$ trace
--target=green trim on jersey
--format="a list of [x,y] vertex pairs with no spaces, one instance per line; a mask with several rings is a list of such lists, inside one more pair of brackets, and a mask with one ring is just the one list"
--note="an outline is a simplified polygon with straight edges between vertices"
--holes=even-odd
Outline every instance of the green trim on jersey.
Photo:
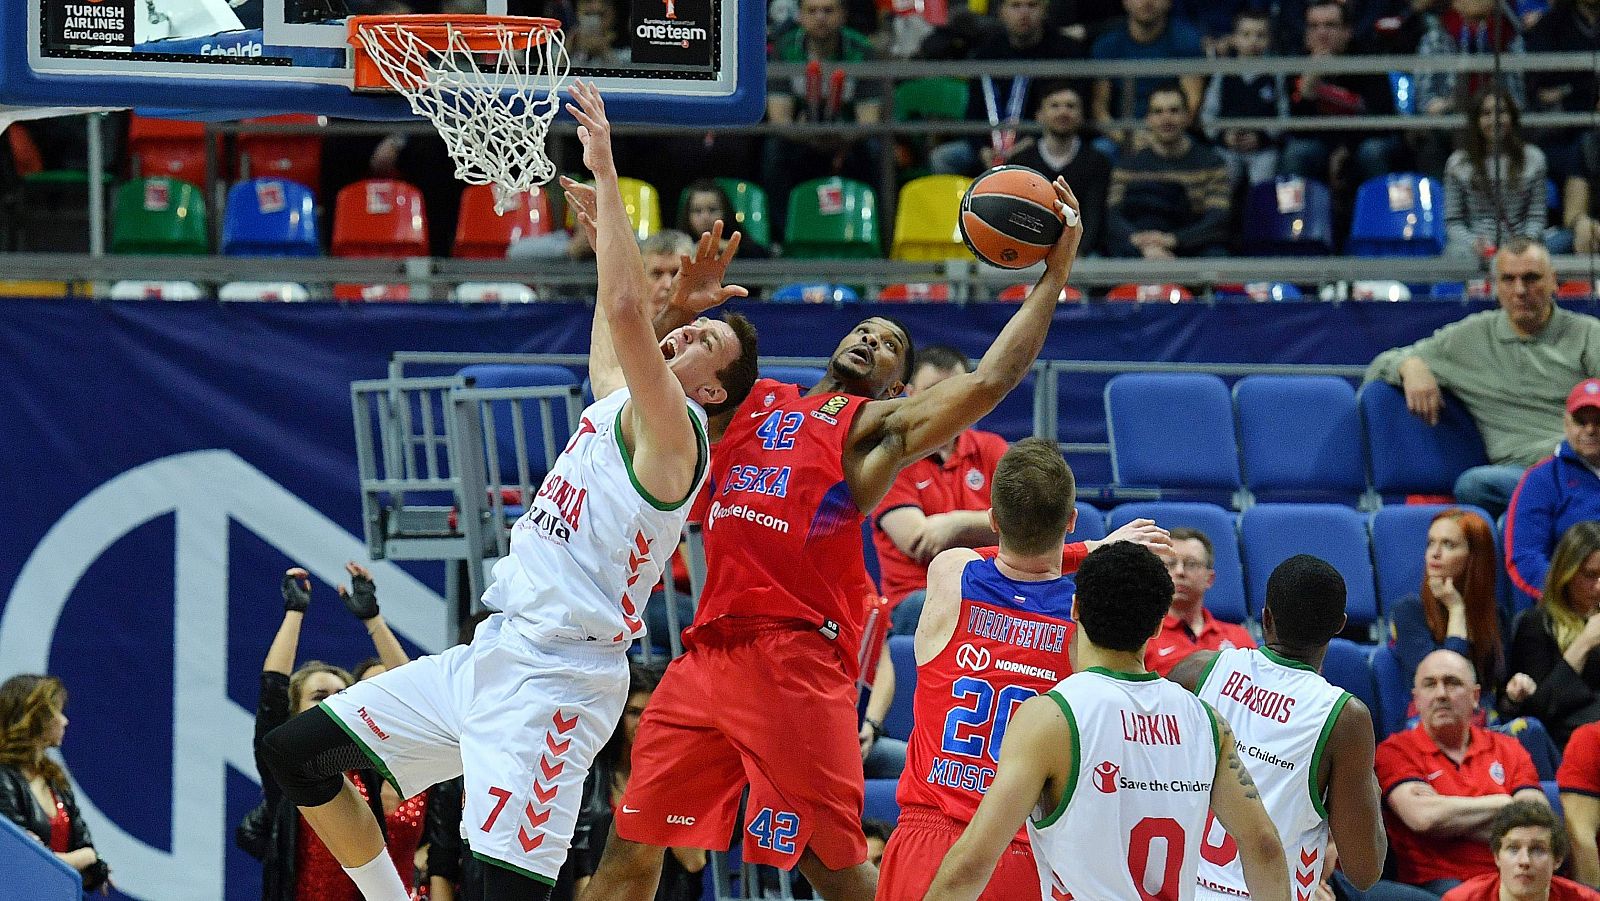
[[319,702],[317,706],[325,712],[352,740],[356,745],[373,763],[374,767],[402,798],[406,798],[406,793],[400,786],[382,758],[371,748],[364,741],[335,711],[323,702]]
[[1215,652],[1201,672],[1194,691],[1197,696],[1203,690],[1207,682],[1215,669],[1217,664],[1220,659],[1220,652]]
[[1064,715],[1069,729],[1072,758],[1073,764],[1069,771],[1068,780],[1059,803],[1055,809],[1042,820],[1034,820],[1035,828],[1041,829],[1051,827],[1064,813],[1077,786],[1079,769],[1082,765],[1080,733],[1074,716],[1065,698],[1053,690],[1046,693],[1058,706]]
[[1095,673],[1118,680],[1132,682],[1146,682],[1159,680],[1161,678],[1156,672],[1133,673],[1113,670],[1098,666],[1092,666],[1081,671]]
[[1258,649],[1261,654],[1273,662],[1285,667],[1314,673],[1318,672],[1316,668],[1304,662],[1289,659],[1265,647]]
[[483,863],[496,866],[518,874],[548,886],[555,886],[556,879],[527,870],[505,861],[484,854],[474,850],[471,855]]
[[662,502],[645,489],[638,479],[634,469],[633,458],[623,438],[622,413],[626,406],[627,401],[619,408],[614,426],[615,438],[630,481],[638,494],[655,509],[665,512],[675,511],[691,501],[695,495],[694,488],[698,488],[708,462],[708,440],[704,429],[696,416],[686,408],[697,439],[697,457],[694,476],[690,493],[680,501],[673,503]]
[[1325,805],[1325,799],[1319,795],[1317,781],[1321,759],[1336,722],[1352,695],[1348,692],[1341,692],[1341,696],[1335,702],[1319,734],[1311,760],[1308,778],[1308,788],[1314,809],[1321,818],[1327,819],[1328,815]]
[[1197,698],[1207,711],[1213,735],[1213,742],[1219,761],[1224,757],[1222,738],[1219,724],[1220,714],[1206,701]]

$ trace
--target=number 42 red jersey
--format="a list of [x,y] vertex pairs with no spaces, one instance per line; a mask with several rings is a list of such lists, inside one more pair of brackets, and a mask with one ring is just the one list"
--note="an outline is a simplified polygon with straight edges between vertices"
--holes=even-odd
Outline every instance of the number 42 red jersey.
[[832,393],[803,396],[796,385],[761,378],[736,412],[712,454],[708,504],[703,517],[708,575],[693,627],[685,636],[692,647],[698,634],[726,616],[800,620],[833,637],[846,672],[854,678],[864,616],[863,587],[856,575],[863,572],[862,515],[846,484],[842,460],[846,439],[865,398]]

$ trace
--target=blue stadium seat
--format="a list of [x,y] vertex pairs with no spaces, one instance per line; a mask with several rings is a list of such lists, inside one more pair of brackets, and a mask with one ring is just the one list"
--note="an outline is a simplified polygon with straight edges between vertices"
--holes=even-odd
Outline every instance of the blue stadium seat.
[[1274,569],[1287,558],[1300,553],[1312,554],[1328,562],[1341,573],[1347,585],[1347,615],[1352,626],[1365,627],[1375,624],[1380,617],[1365,517],[1350,507],[1334,504],[1258,504],[1240,514],[1241,544],[1244,558],[1246,584],[1251,613],[1258,617],[1264,605],[1268,578]]
[[776,302],[807,303],[831,303],[835,304],[859,302],[859,297],[856,291],[848,286],[823,283],[794,283],[781,286],[770,296],[770,300]]
[[[1371,518],[1371,535],[1378,596],[1383,609],[1387,610],[1400,598],[1419,591],[1422,583],[1428,531],[1432,518],[1441,511],[1457,507],[1477,513],[1494,534],[1494,519],[1481,509],[1462,505],[1388,505],[1376,511]],[[1497,551],[1496,570],[1502,569]]]
[[802,393],[808,391],[826,376],[826,370],[818,367],[803,366],[765,365],[760,367],[760,376],[782,382],[796,384],[800,387]]
[[[1235,384],[1233,392],[1238,414],[1238,427],[1245,485],[1258,500],[1271,498],[1274,493],[1302,497],[1333,494],[1347,501],[1363,493],[1367,486],[1355,391],[1347,380],[1331,376],[1291,376],[1259,375],[1245,377]],[[1294,411],[1293,423],[1285,421],[1285,411]]]
[[1389,643],[1381,643],[1373,652],[1370,661],[1377,694],[1378,705],[1373,711],[1376,735],[1379,742],[1389,735],[1404,729],[1412,696],[1410,680],[1403,672],[1397,655]]
[[1149,518],[1164,528],[1189,527],[1203,532],[1213,543],[1215,583],[1206,595],[1205,606],[1215,617],[1238,624],[1249,618],[1242,565],[1238,541],[1236,515],[1214,504],[1187,502],[1138,502],[1119,505],[1110,512],[1108,528],[1113,531],[1138,518]]
[[900,809],[896,799],[896,792],[899,779],[866,779],[863,817],[881,820],[892,825],[897,825]]
[[1215,375],[1180,373],[1124,373],[1111,378],[1104,391],[1113,476],[1116,485],[1234,492],[1242,487],[1231,398],[1224,382]]
[[1068,533],[1065,540],[1069,543],[1103,539],[1107,533],[1105,514],[1096,507],[1079,500],[1076,504],[1077,518],[1074,530]]
[[310,189],[295,182],[281,179],[261,178],[240,182],[229,191],[222,226],[221,253],[233,256],[282,256],[307,257],[321,255],[314,195]]
[[1335,638],[1330,642],[1321,672],[1329,682],[1351,693],[1371,710],[1377,710],[1377,689],[1370,663],[1373,646],[1363,645],[1340,638]]
[[[491,388],[555,386],[580,386],[580,381],[572,370],[562,366],[539,364],[478,364],[461,368],[459,374],[472,380],[472,388]],[[492,405],[497,456],[502,484],[515,484],[519,477],[516,453],[516,433],[510,401],[495,401]],[[545,456],[543,427],[538,400],[520,401],[522,413],[522,434],[525,438],[531,479],[536,486],[541,480],[554,458]],[[565,403],[554,403],[551,409],[554,448],[558,454],[570,436]]]
[[1280,176],[1274,180],[1253,186],[1247,197],[1242,239],[1244,254],[1262,256],[1294,256],[1331,254],[1334,250],[1332,206],[1329,188],[1322,182],[1295,176]]
[[1354,215],[1347,252],[1356,256],[1436,256],[1443,252],[1446,237],[1445,216],[1445,200],[1442,185],[1432,178],[1412,173],[1397,173],[1373,178],[1361,185],[1357,192]]
[[1456,478],[1465,470],[1488,462],[1483,442],[1476,425],[1461,403],[1448,392],[1444,392],[1444,406],[1438,426],[1431,427],[1408,411],[1402,390],[1385,382],[1376,381],[1364,384],[1357,399],[1361,409],[1374,489],[1384,495],[1427,494],[1452,495]]
[[885,735],[907,741],[913,725],[913,701],[916,685],[916,664],[914,644],[914,636],[906,635],[889,636],[888,644],[896,680],[895,692],[892,704],[884,719]]

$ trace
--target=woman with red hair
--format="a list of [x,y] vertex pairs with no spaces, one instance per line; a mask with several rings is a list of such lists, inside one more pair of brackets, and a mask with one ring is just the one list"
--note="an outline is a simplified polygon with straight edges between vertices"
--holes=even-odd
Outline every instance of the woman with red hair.
[[[1479,513],[1455,507],[1438,513],[1429,524],[1424,577],[1419,593],[1406,596],[1397,602],[1390,614],[1391,642],[1409,685],[1419,662],[1434,650],[1447,649],[1460,653],[1475,665],[1480,685],[1499,686],[1504,680],[1504,659],[1496,599],[1496,550],[1493,532]],[[1492,699],[1493,691],[1484,694]]]

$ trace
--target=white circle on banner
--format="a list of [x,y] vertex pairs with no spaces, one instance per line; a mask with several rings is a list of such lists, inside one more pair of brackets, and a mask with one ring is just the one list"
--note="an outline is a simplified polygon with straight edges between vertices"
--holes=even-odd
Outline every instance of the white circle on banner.
[[[0,617],[0,680],[18,672],[48,672],[50,647],[70,595],[93,563],[122,537],[147,522],[170,513],[175,517],[175,588],[171,823],[176,824],[169,851],[143,843],[106,814],[79,785],[73,785],[100,854],[113,866],[116,889],[142,901],[216,901],[224,897],[225,843],[235,825],[226,821],[226,767],[255,776],[252,748],[253,711],[240,707],[227,694],[228,533],[230,520],[239,523],[329,584],[346,582],[345,561],[366,559],[366,544],[231,452],[210,450],[173,455],[125,471],[83,497],[50,528],[23,566]],[[392,563],[380,561],[368,565],[381,589],[385,620],[397,631],[429,651],[446,646],[444,599]],[[127,754],[128,747],[91,749],[106,754]],[[68,686],[80,695],[98,690],[100,686]]]

